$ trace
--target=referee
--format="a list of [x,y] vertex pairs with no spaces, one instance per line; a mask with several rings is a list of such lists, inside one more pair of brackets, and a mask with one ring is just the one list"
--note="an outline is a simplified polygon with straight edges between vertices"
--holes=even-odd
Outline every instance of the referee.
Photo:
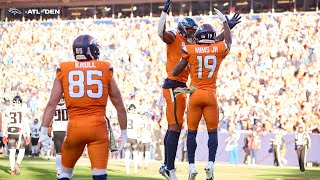
[[303,174],[304,174],[305,168],[305,163],[306,159],[307,149],[310,149],[311,145],[311,140],[310,135],[306,132],[305,131],[303,123],[298,126],[298,131],[295,135],[295,149],[297,153],[300,170],[300,173]]

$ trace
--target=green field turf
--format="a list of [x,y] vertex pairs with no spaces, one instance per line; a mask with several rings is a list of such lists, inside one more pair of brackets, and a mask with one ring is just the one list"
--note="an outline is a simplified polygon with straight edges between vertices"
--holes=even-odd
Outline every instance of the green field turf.
[[[215,180],[249,180],[253,179],[262,180],[299,179],[320,179],[320,168],[308,168],[305,174],[301,175],[299,172],[298,167],[293,167],[277,168],[269,166],[262,166],[250,167],[242,165],[238,166],[230,166],[227,164],[219,163],[215,165]],[[0,157],[0,179],[3,180],[44,180],[54,180],[56,176],[55,171],[55,163],[54,159],[50,160],[25,158],[22,163],[21,168],[21,175],[14,177],[10,176],[9,162],[8,158],[4,158]],[[110,160],[108,167],[108,180],[159,180],[164,179],[159,175],[158,170],[161,163],[156,161],[150,163],[148,169],[139,169],[139,174],[135,175],[126,175],[124,171],[124,160]],[[91,171],[88,159],[82,157],[78,162],[74,172],[73,180],[82,180],[91,179]],[[187,163],[177,162],[177,175],[179,180],[187,180],[188,176],[188,167]],[[199,173],[196,179],[205,180],[205,176],[203,168],[207,164],[198,162],[197,167]]]

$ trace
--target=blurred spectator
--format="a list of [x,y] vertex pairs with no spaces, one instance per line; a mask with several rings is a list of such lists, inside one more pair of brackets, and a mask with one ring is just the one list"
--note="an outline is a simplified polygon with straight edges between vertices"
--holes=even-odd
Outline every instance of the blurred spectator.
[[248,137],[248,147],[250,151],[251,162],[248,164],[255,165],[256,163],[256,161],[257,153],[261,146],[261,143],[260,138],[257,132],[258,131],[253,131],[251,136]]
[[226,146],[225,150],[228,151],[229,151],[229,164],[235,164],[235,165],[239,164],[239,160],[238,145],[239,145],[238,143],[240,136],[240,132],[239,134],[235,129],[235,128],[230,131],[230,136],[225,140],[226,144]]

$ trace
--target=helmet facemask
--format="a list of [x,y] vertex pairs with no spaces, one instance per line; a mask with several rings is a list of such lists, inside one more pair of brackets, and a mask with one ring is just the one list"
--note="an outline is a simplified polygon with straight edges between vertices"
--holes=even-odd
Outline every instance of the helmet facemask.
[[188,28],[187,30],[186,28],[186,38],[188,43],[191,44],[194,42],[194,34],[196,31],[196,30],[192,28]]

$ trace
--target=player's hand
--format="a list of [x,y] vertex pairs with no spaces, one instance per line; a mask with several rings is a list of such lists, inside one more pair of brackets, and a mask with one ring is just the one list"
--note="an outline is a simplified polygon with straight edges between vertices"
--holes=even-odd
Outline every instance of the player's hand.
[[115,152],[115,155],[118,156],[122,151],[126,144],[127,140],[127,130],[121,130],[121,136],[120,140],[121,138],[120,147],[119,145],[118,151]]
[[215,7],[214,10],[218,16],[221,21],[223,22],[227,21],[226,17],[217,9]]
[[238,14],[240,13],[235,13],[233,17],[229,20],[230,19],[226,16],[225,16],[227,20],[230,30],[231,29],[239,23],[242,22],[240,20],[242,17]]
[[48,128],[46,127],[41,127],[40,133],[39,136],[40,136],[39,141],[41,143],[45,141],[50,138],[48,135]]
[[172,3],[172,0],[166,0],[163,10],[163,12],[168,13],[170,8],[170,4]]

